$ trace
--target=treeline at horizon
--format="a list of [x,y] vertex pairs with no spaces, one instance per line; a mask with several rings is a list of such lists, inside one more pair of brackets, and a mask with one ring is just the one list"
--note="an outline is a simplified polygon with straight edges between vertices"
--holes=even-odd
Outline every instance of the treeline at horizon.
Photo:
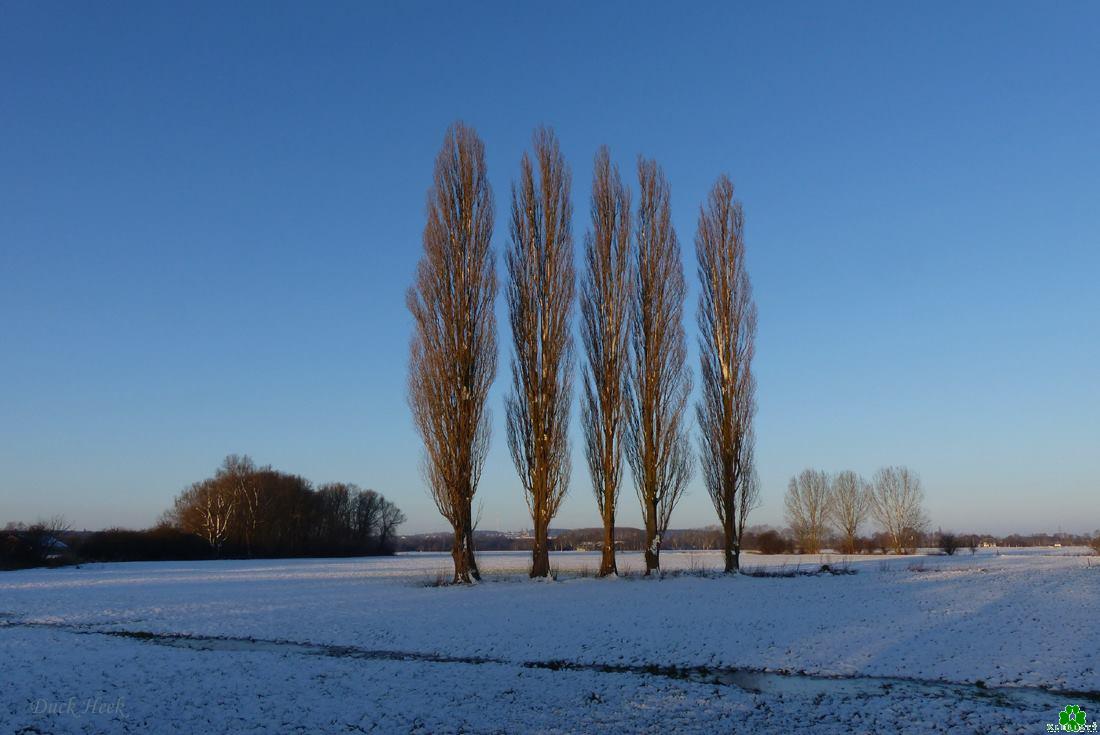
[[[823,539],[820,550],[809,552],[801,546],[797,532],[789,528],[760,525],[746,528],[742,537],[742,551],[763,554],[808,554],[818,553],[867,554],[912,553],[919,549],[935,549],[952,554],[962,548],[1009,547],[1090,546],[1100,551],[1100,528],[1091,535],[1061,532],[1024,534],[1014,533],[1000,535],[981,532],[950,532],[939,530],[921,533],[915,540],[914,549],[895,552],[893,536],[884,531],[856,537],[853,545],[843,533],[834,533]],[[661,546],[667,551],[721,551],[723,542],[722,529],[716,525],[700,528],[668,529]],[[593,528],[551,529],[549,548],[555,552],[602,550],[603,528]],[[531,552],[533,545],[533,535],[487,530],[475,530],[478,551],[506,551]],[[445,531],[398,536],[397,547],[398,552],[450,552],[452,533]],[[641,528],[616,526],[615,550],[625,552],[642,552],[645,547],[645,531]]]
[[194,483],[178,495],[172,508],[163,515],[159,524],[192,533],[203,539],[217,556],[272,557],[393,554],[397,527],[407,519],[397,506],[378,492],[349,483],[327,483],[316,487],[302,476],[255,465],[248,456],[228,455],[212,477]]
[[229,455],[212,476],[186,487],[153,527],[141,530],[113,528],[95,532],[74,532],[62,516],[29,524],[9,522],[0,533],[0,568],[16,568],[87,561],[148,561],[226,558],[279,558],[389,555],[396,552],[397,529],[406,519],[402,511],[380,493],[348,483],[328,483],[316,487],[302,476],[255,465],[248,456]]

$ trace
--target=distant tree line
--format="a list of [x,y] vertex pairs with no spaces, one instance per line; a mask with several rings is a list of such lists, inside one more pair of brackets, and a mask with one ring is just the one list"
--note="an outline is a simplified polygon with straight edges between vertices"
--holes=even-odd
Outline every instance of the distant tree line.
[[[695,529],[667,529],[662,545],[665,550],[723,550],[724,530],[719,526]],[[551,551],[602,551],[605,543],[604,528],[548,529],[548,546]],[[788,534],[780,530],[764,526],[746,528],[743,537],[743,550],[769,554],[790,553],[795,547]],[[532,551],[534,542],[534,535],[488,531],[474,532],[478,550],[483,551]],[[399,537],[398,552],[441,552],[450,550],[450,535],[446,533],[427,533]],[[646,534],[644,528],[617,526],[612,544],[617,551],[640,552],[646,548]]]
[[919,476],[904,466],[882,468],[876,472],[873,481],[868,482],[853,471],[845,471],[832,475],[824,471],[807,469],[790,479],[785,499],[786,518],[797,546],[803,553],[816,553],[824,548],[833,531],[839,538],[840,551],[854,553],[867,548],[859,539],[858,530],[871,517],[881,526],[883,546],[897,553],[910,553],[922,544],[928,523],[924,508],[924,492]]
[[204,540],[215,555],[259,557],[344,556],[394,553],[396,530],[407,519],[397,506],[377,492],[346,483],[328,483],[315,488],[303,477],[255,465],[247,456],[229,455],[212,477],[197,482],[182,491],[161,521],[164,525],[194,534]]
[[116,528],[93,532],[75,532],[61,516],[32,524],[10,523],[0,532],[0,569],[67,564],[82,561],[193,560],[225,557],[359,556],[395,553],[397,545],[397,529],[406,520],[403,513],[380,493],[344,483],[330,483],[316,487],[300,476],[256,466],[248,456],[229,455],[213,476],[186,487],[153,529],[138,530]]
[[[974,532],[947,532],[939,530],[921,532],[912,538],[913,549],[938,549],[947,554],[965,550],[975,551],[982,547],[1012,547],[1089,546],[1100,552],[1100,529],[1093,534],[1050,533],[997,535]],[[765,554],[792,554],[804,551],[792,529],[761,525],[746,528],[742,537],[742,552]],[[819,551],[827,550],[853,554],[879,554],[896,553],[892,537],[884,531],[855,536],[846,547],[847,536],[831,526],[823,534]],[[721,526],[711,526],[703,529],[668,529],[663,547],[667,550],[721,551],[725,537]],[[602,527],[577,529],[550,529],[548,545],[551,551],[601,551],[604,540]],[[487,531],[474,531],[478,550],[484,551],[506,551],[529,552],[533,549],[533,535]],[[426,533],[399,537],[396,549],[401,552],[445,552],[450,550],[451,537],[450,533]],[[617,526],[614,544],[618,551],[639,552],[645,549],[645,529]]]

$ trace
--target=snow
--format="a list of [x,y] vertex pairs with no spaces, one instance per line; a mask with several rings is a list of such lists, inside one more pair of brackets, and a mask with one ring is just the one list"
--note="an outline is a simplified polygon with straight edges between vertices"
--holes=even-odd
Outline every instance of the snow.
[[[825,563],[858,571],[852,575],[726,578],[704,571],[721,569],[721,552],[661,552],[662,568],[684,574],[644,580],[641,554],[619,554],[620,580],[594,580],[600,553],[552,553],[558,583],[527,581],[528,553],[485,553],[478,557],[486,582],[469,587],[433,586],[437,578],[450,579],[450,554],[407,554],[395,558],[107,564],[0,574],[0,732],[425,732],[697,732],[812,727],[815,732],[1044,731],[1065,704],[1078,703],[1094,718],[1100,714],[1097,606],[1100,602],[1100,559],[1067,548],[965,552],[955,557],[745,556],[746,568],[813,571]],[[734,670],[795,673],[746,685]],[[1083,693],[1013,695],[1022,686]],[[863,678],[838,680],[797,676],[801,674]]]

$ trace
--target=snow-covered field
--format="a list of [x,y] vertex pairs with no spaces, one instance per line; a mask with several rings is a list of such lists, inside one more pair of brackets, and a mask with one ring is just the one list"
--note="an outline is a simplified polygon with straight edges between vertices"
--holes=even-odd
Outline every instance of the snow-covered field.
[[[438,576],[449,577],[449,555],[413,554],[393,558],[109,564],[0,574],[0,733],[519,732],[739,732],[808,729],[814,732],[1046,732],[1062,707],[1073,702],[1100,719],[1100,560],[1079,549],[1037,549],[945,557],[851,557],[848,575],[722,578],[695,574],[720,565],[716,552],[662,553],[663,567],[688,573],[659,580],[636,577],[642,565],[638,555],[622,554],[619,567],[636,572],[630,579],[596,580],[597,554],[554,554],[560,581],[538,584],[523,577],[527,554],[482,554],[487,581],[471,588],[431,586]],[[746,567],[788,571],[846,564],[841,557],[746,557]]]

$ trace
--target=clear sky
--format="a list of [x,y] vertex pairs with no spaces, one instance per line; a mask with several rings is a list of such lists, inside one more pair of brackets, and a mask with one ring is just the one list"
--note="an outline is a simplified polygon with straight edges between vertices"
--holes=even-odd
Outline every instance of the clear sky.
[[[230,451],[320,481],[346,480],[384,492],[407,512],[409,532],[444,529],[419,474],[419,446],[404,399],[410,320],[403,301],[417,261],[432,163],[448,123],[463,118],[482,134],[495,193],[497,254],[505,247],[509,187],[536,124],[554,126],[573,172],[576,243],[586,227],[592,156],[605,142],[630,181],[638,153],[665,166],[689,281],[695,282],[693,239],[699,205],[718,174],[729,172],[745,205],[750,268],[759,307],[758,451],[764,503],[754,520],[781,524],[785,481],[805,466],[870,474],[882,464],[907,464],[923,476],[933,525],[957,529],[1090,531],[1100,526],[1100,8],[1096,3],[429,3],[69,3],[0,1],[0,523],[64,512],[77,527],[150,524],[184,485],[208,475]],[[482,483],[483,529],[529,526],[502,422],[509,335],[502,319],[500,369],[492,398],[494,441]],[[599,525],[581,447],[575,440],[572,488],[554,527]],[[710,501],[697,480],[672,520],[677,528],[714,522]],[[638,503],[627,485],[619,521],[639,525]],[[694,285],[687,311],[694,370]]]

